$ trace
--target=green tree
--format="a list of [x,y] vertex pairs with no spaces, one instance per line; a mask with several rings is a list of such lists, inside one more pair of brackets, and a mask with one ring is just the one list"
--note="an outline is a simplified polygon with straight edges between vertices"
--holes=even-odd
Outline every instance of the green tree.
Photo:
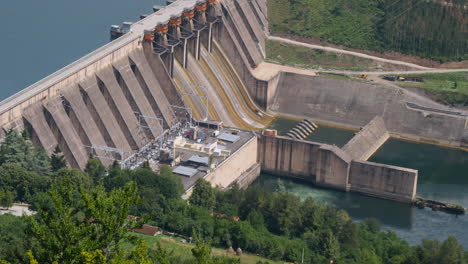
[[14,194],[13,200],[24,202],[26,201],[30,201],[33,196],[38,193],[46,191],[50,183],[50,178],[27,170],[14,164],[8,164],[10,163],[0,166],[0,191],[7,192]]
[[89,158],[88,162],[86,166],[85,171],[91,178],[93,182],[95,185],[102,184],[105,176],[106,176],[106,169],[100,161],[99,159],[95,158]]
[[4,260],[13,263],[26,263],[27,261],[25,252],[27,248],[31,247],[31,240],[26,236],[25,231],[26,227],[26,223],[22,217],[19,217],[8,214],[4,215],[0,215],[0,260]]
[[461,264],[465,263],[463,257],[464,251],[458,243],[457,239],[453,236],[449,236],[441,245],[437,259],[437,263],[440,264]]
[[0,190],[0,207],[8,208],[9,207],[12,205],[16,196],[17,195],[13,192],[5,190]]
[[14,130],[9,130],[6,134],[4,141],[1,146],[0,151],[0,165],[8,163],[13,164],[26,169],[31,170],[37,173],[44,175],[49,175],[51,171],[50,160],[45,151],[42,147],[34,147],[31,141],[27,140],[20,134]]
[[130,207],[138,201],[136,183],[129,183],[122,188],[106,193],[103,187],[99,186],[88,191],[81,187],[78,198],[74,194],[75,187],[71,178],[67,177],[60,182],[52,186],[49,192],[53,205],[53,209],[47,208],[39,208],[37,215],[26,218],[28,225],[28,234],[39,242],[33,251],[35,256],[40,263],[51,263],[55,261],[59,263],[76,263],[82,261],[81,251],[92,252],[96,250],[103,250],[106,254],[126,236],[128,228],[134,227],[136,223],[127,219]]
[[196,245],[192,250],[192,254],[196,260],[196,264],[211,264],[212,262],[211,255],[211,251],[212,249],[210,243],[203,243],[199,237],[195,234],[194,233],[194,237]]
[[216,202],[216,196],[215,189],[211,187],[211,184],[207,181],[201,178],[196,181],[196,182],[191,196],[189,200],[191,204],[205,208],[211,211],[214,207]]
[[51,163],[52,171],[57,171],[67,166],[67,163],[63,154],[59,146],[57,145],[51,157]]

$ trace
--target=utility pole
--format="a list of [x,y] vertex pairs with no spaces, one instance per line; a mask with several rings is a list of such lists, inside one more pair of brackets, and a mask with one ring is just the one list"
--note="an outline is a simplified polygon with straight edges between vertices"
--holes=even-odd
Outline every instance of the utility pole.
[[303,264],[304,262],[304,248],[303,246],[302,254],[302,258],[301,263]]

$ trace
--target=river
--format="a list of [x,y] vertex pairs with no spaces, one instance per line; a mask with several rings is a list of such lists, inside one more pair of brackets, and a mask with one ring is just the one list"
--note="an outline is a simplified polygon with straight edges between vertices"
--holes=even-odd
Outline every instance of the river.
[[[466,250],[468,247],[468,215],[457,216],[425,209],[420,209],[404,204],[365,196],[353,193],[347,193],[319,188],[307,183],[277,177],[269,175],[262,175],[254,184],[262,185],[271,190],[276,191],[280,189],[293,193],[303,198],[312,197],[318,201],[347,211],[353,219],[358,221],[370,217],[378,219],[382,224],[383,229],[392,229],[401,237],[412,244],[418,244],[424,238],[444,240],[448,235],[454,235]],[[412,168],[419,170],[417,190],[417,195],[421,197],[452,202],[468,207],[468,152],[430,145],[390,139],[369,159],[371,161]],[[335,128],[320,126],[318,130],[307,139],[314,141],[342,146],[353,136],[355,132]],[[297,122],[288,120],[279,120],[271,126],[277,129],[281,135],[286,132]]]
[[109,32],[111,24],[120,24],[124,21],[137,21],[140,14],[147,14],[152,12],[152,6],[164,3],[166,1],[144,0],[131,1],[127,0],[85,0],[75,1],[53,0],[23,0],[21,1],[3,1],[0,10],[0,25],[2,25],[2,31],[0,39],[0,101],[19,91],[42,78],[109,42]]

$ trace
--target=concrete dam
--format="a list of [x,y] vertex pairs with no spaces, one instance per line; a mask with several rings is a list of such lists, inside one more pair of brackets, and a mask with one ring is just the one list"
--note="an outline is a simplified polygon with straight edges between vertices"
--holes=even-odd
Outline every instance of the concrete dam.
[[[83,170],[90,155],[97,157],[107,166],[116,160],[129,168],[135,168],[145,160],[151,159],[171,164],[175,172],[183,176],[183,182],[189,193],[196,179],[202,177],[219,186],[226,187],[235,182],[243,186],[250,184],[262,170],[281,175],[300,178],[325,186],[347,191],[354,191],[393,200],[411,202],[416,196],[417,171],[365,161],[391,136],[402,137],[465,148],[468,148],[468,120],[466,115],[437,110],[437,106],[418,97],[397,90],[359,82],[354,83],[269,69],[263,64],[268,28],[266,0],[177,0],[132,24],[126,34],[7,99],[0,103],[0,139],[8,129],[28,130],[34,143],[43,147],[50,155],[56,146],[61,147],[69,166]],[[297,139],[263,135],[250,131],[259,131],[272,121],[277,113],[318,121],[364,128],[342,149],[328,145],[304,141]]]

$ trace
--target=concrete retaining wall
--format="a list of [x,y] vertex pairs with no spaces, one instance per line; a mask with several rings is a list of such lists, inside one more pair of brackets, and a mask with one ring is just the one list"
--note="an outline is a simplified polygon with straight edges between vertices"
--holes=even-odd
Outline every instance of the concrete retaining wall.
[[415,199],[418,174],[418,170],[409,169],[376,163],[363,161],[352,161],[349,176],[349,183],[351,187],[351,191],[362,193],[373,196],[405,202]]
[[258,161],[261,165],[262,171],[273,175],[302,179],[320,186],[346,191],[352,191],[381,198],[403,202],[410,202],[415,198],[418,174],[416,170],[369,162],[352,160],[348,154],[335,146],[306,141],[295,140],[284,137],[272,137],[263,135],[259,137],[258,152]]
[[271,137],[263,135],[259,137],[258,152],[258,161],[261,165],[262,171],[271,174],[302,179],[312,183],[316,182],[315,178],[317,167],[319,149],[323,145],[317,143],[306,141],[297,141],[282,137]]
[[445,114],[429,113],[409,108],[406,103],[410,102],[425,107],[440,108],[438,104],[424,98],[398,88],[377,85],[361,82],[295,74],[291,73],[283,73],[276,95],[272,104],[272,110],[291,115],[358,128],[367,125],[377,114],[382,117],[391,136],[398,136],[414,140],[451,146],[468,148],[468,117]]
[[214,171],[208,174],[204,179],[208,181],[214,186],[219,186],[224,189],[230,185],[257,163],[257,157],[256,153],[257,149],[257,139],[258,138],[254,137],[235,152],[231,154],[231,156],[220,164],[218,166]]
[[[213,187],[217,186],[224,189],[237,182],[241,188],[244,188],[251,184],[260,174],[260,167],[257,161],[257,154],[258,142],[256,137],[255,136],[234,153],[231,153],[230,157],[222,162],[214,171],[206,175],[204,179],[211,183]],[[182,197],[184,199],[188,199],[191,195],[193,191],[193,186],[187,189]]]
[[366,160],[370,158],[387,140],[389,138],[389,134],[386,128],[384,120],[379,115],[373,119],[346,144],[342,149],[347,153],[354,159],[359,160]]

